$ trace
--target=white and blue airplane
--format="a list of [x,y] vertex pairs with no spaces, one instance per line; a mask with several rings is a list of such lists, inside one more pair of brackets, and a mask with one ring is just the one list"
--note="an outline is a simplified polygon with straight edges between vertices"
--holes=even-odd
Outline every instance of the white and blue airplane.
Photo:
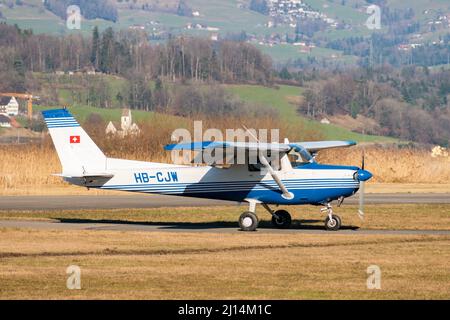
[[[198,143],[175,144],[166,146],[165,150],[190,150],[202,152],[218,149],[231,149],[257,153],[257,164],[235,164],[226,168],[214,165],[192,166],[138,161],[110,158],[105,155],[83,129],[66,108],[42,112],[62,166],[62,174],[56,174],[69,183],[89,188],[191,197],[248,202],[250,208],[239,217],[239,224],[242,231],[256,231],[259,222],[256,212],[256,205],[260,204],[271,214],[273,226],[280,228],[288,228],[291,224],[291,216],[286,210],[273,211],[268,205],[324,205],[322,212],[326,213],[325,228],[332,231],[338,230],[341,226],[341,219],[333,213],[331,202],[337,199],[339,207],[345,198],[353,195],[372,177],[371,173],[364,169],[364,156],[362,167],[318,164],[314,158],[318,151],[326,149],[352,146],[357,143],[350,141],[327,141],[290,143],[286,139],[284,143],[248,143],[207,141]],[[276,169],[262,152],[278,152],[280,161]],[[363,218],[363,190],[361,190],[359,215]],[[292,161],[294,157],[301,161]]]

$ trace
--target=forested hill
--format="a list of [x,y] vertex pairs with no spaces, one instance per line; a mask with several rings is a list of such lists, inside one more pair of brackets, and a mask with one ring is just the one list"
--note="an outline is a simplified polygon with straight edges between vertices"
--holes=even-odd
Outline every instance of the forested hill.
[[[183,79],[206,80],[226,82],[250,82],[264,84],[270,82],[272,67],[271,59],[252,45],[244,42],[222,41],[217,42],[202,38],[178,38],[170,40],[160,46],[149,43],[144,33],[138,33],[129,31],[115,32],[111,27],[100,33],[95,27],[92,36],[88,38],[78,35],[73,35],[62,37],[43,35],[34,35],[30,30],[24,30],[1,23],[0,28],[0,45],[3,49],[0,53],[4,70],[13,72],[12,79],[27,72],[47,72],[77,70],[91,67],[100,72],[128,77],[132,74],[150,79],[158,77],[165,77],[172,80]],[[2,90],[20,85],[1,81]]]
[[[179,36],[198,36],[211,39],[223,39],[244,41],[253,44],[272,57],[277,64],[289,64],[294,67],[309,65],[326,68],[359,64],[381,65],[387,63],[397,66],[416,64],[431,66],[450,63],[450,57],[447,53],[450,36],[450,2],[442,0],[417,0],[409,1],[387,0],[304,0],[296,2],[285,0],[274,2],[265,0],[75,0],[0,0],[0,19],[11,25],[17,24],[21,28],[32,28],[34,33],[57,34],[80,34],[90,36],[95,25],[102,31],[111,26],[116,31],[125,30],[146,31],[151,41],[160,42]],[[79,5],[83,17],[80,30],[74,30],[66,27],[66,11],[69,4]],[[380,11],[380,29],[371,29],[366,26],[371,15],[367,11],[370,5],[377,5]]]
[[76,5],[80,7],[81,13],[86,19],[94,19],[98,18],[107,20],[115,22],[118,20],[118,13],[117,8],[114,3],[108,0],[45,0],[44,3],[45,8],[65,20],[67,16],[67,8],[71,5]]

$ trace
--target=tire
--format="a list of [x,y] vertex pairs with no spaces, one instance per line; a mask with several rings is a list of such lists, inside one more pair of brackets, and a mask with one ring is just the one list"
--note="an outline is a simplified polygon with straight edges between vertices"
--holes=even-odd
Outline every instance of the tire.
[[327,218],[325,220],[325,229],[329,231],[336,231],[340,229],[342,223],[340,217],[336,215],[332,215],[332,219],[331,221],[327,215]]
[[[281,229],[286,229],[290,227],[292,223],[292,219],[290,213],[285,210],[277,210],[272,217],[272,222],[273,226],[274,226]],[[275,216],[275,214],[278,218],[278,220]]]
[[254,231],[257,229],[258,225],[258,219],[256,215],[254,213],[250,212],[245,212],[240,216],[239,221],[239,225],[241,230],[244,231]]

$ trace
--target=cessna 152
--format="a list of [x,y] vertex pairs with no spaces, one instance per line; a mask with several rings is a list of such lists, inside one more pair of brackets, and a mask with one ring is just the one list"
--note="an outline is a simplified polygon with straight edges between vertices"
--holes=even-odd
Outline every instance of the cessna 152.
[[[273,226],[280,228],[288,228],[291,224],[291,216],[286,210],[273,211],[268,205],[301,205],[308,204],[325,206],[321,211],[326,213],[325,228],[332,231],[338,230],[341,226],[341,219],[333,213],[331,202],[337,199],[339,207],[345,198],[354,195],[372,177],[371,173],[364,169],[364,156],[361,167],[317,164],[313,155],[322,150],[332,148],[347,147],[357,144],[351,141],[325,141],[288,143],[265,143],[223,142],[211,141],[168,145],[164,148],[169,151],[188,150],[203,152],[214,150],[240,150],[246,152],[257,152],[257,164],[244,163],[232,165],[227,168],[214,165],[191,166],[117,159],[106,157],[66,108],[42,112],[62,166],[62,173],[57,175],[72,184],[89,188],[182,196],[247,202],[250,209],[239,217],[239,224],[242,231],[255,231],[259,221],[255,213],[257,204],[261,204],[271,215]],[[279,168],[272,165],[266,154],[275,152],[279,154]],[[364,193],[361,189],[359,216],[363,217]],[[293,153],[302,162],[291,162]]]

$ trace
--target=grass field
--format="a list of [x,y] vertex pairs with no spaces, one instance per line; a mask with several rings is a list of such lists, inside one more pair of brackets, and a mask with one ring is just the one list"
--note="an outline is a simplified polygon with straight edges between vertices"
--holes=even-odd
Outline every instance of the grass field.
[[[316,235],[285,233],[270,234],[258,232],[250,233],[194,233],[95,231],[63,231],[2,228],[0,232],[0,299],[7,299],[390,299],[450,299],[450,272],[448,267],[450,236],[372,235],[348,235],[325,233]],[[216,208],[162,209],[134,211],[36,213],[37,218],[51,218],[57,216],[84,218],[93,220],[107,218],[114,220],[142,221],[228,221],[239,209],[231,207]],[[399,206],[367,208],[368,217],[374,217],[373,228],[383,227],[410,229],[414,227],[449,230],[449,205],[420,206]],[[77,264],[81,269],[81,290],[66,290],[66,267]],[[381,290],[370,290],[366,288],[367,268],[375,264],[381,268]],[[1,212],[0,218],[30,218],[31,213]],[[352,210],[357,209],[349,207],[348,212],[342,214],[345,224]],[[303,212],[302,219],[311,217]]]
[[[100,114],[105,121],[120,121],[122,113],[122,109],[117,108],[115,109],[98,108],[80,105],[69,106],[69,110],[73,115],[80,123],[84,123],[90,114],[95,113]],[[143,122],[150,119],[156,115],[152,112],[143,111],[139,110],[133,110],[132,115],[135,121]],[[34,112],[40,112],[46,110],[59,108],[54,106],[33,106]]]
[[415,13],[416,17],[423,21],[424,20],[432,18],[435,14],[441,10],[445,13],[450,7],[450,3],[446,0],[411,0],[406,2],[401,0],[388,0],[387,3],[390,7],[395,8],[399,8],[404,9],[409,8],[413,8]]

